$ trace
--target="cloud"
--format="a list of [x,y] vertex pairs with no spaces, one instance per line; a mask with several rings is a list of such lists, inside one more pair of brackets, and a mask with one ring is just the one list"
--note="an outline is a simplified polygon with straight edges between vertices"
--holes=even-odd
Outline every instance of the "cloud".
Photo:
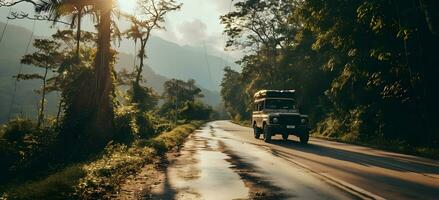
[[180,24],[177,28],[177,30],[180,36],[181,36],[180,40],[184,43],[189,44],[199,44],[208,39],[207,26],[205,23],[198,19],[195,19],[191,21],[186,21]]

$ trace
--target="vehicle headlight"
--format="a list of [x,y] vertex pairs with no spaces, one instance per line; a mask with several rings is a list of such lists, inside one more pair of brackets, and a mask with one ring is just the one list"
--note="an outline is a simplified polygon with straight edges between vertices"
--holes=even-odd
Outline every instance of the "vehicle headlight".
[[273,124],[274,123],[278,123],[279,121],[279,119],[275,117],[272,119]]
[[307,121],[304,117],[303,119],[302,117],[301,122],[303,124],[307,123]]

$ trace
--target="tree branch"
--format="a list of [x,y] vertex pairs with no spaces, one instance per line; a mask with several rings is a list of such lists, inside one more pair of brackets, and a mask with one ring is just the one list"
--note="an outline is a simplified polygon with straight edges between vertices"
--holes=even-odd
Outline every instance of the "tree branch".
[[50,21],[56,23],[60,23],[71,26],[71,23],[66,22],[53,19],[50,18],[50,16],[38,15],[31,16],[27,13],[21,12],[11,12],[11,16],[6,17],[11,20],[20,19],[26,19],[40,21]]
[[21,3],[30,3],[34,5],[34,6],[38,6],[39,4],[32,0],[20,0],[11,2],[7,2],[4,0],[0,0],[0,7],[11,7]]

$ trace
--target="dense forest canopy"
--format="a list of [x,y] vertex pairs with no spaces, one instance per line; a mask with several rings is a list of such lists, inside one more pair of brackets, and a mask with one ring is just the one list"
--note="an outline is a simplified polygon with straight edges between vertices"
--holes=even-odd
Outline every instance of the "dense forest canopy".
[[384,140],[399,141],[404,144],[437,147],[439,143],[439,131],[435,123],[438,119],[438,84],[435,78],[439,74],[437,50],[439,45],[439,12],[439,2],[432,0],[379,0],[344,1],[338,0],[244,0],[233,3],[236,9],[220,18],[225,27],[225,32],[229,38],[228,45],[247,49],[249,53],[238,62],[242,68],[241,74],[226,67],[221,91],[227,110],[233,119],[249,119],[251,110],[252,94],[261,89],[297,89],[300,108],[309,115],[315,132],[328,136],[357,140]]

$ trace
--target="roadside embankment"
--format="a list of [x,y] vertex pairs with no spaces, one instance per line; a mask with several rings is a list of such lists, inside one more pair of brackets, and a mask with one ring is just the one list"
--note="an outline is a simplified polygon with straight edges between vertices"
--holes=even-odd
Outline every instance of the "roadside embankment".
[[196,121],[185,125],[181,125],[168,132],[165,132],[151,139],[145,140],[136,140],[132,145],[118,144],[109,144],[101,154],[93,159],[83,163],[78,163],[65,168],[45,178],[28,182],[20,185],[16,185],[8,187],[3,194],[0,194],[0,199],[109,199],[120,190],[120,184],[128,177],[136,174],[144,166],[160,159],[168,151],[179,147],[191,133],[204,123],[200,121]]

